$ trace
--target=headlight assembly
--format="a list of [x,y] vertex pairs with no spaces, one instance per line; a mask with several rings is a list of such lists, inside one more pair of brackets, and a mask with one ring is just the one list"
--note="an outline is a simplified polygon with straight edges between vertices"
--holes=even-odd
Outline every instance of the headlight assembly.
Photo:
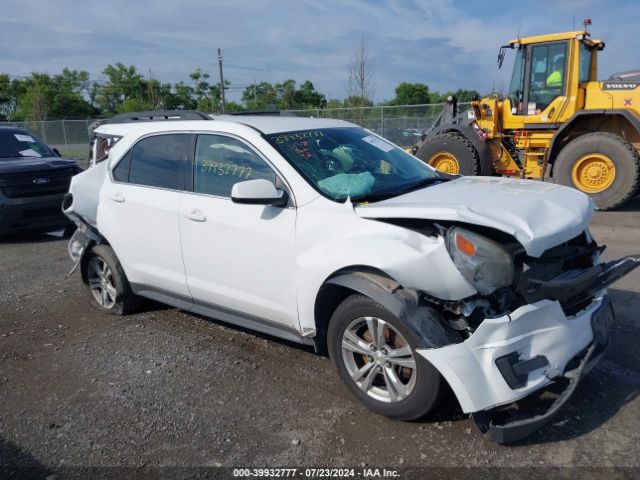
[[446,235],[446,243],[448,251],[455,265],[460,271],[476,288],[482,294],[489,294],[501,287],[508,286],[513,282],[514,274],[514,266],[512,257],[508,251],[494,241],[465,229],[457,227],[450,227]]

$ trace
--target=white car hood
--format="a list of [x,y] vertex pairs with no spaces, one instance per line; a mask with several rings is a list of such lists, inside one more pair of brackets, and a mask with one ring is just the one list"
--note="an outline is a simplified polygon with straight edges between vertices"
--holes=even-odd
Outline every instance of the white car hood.
[[465,177],[431,186],[403,195],[371,204],[360,205],[355,208],[356,214],[364,218],[412,218],[461,222],[493,228],[512,235],[521,243],[529,255],[538,257],[546,250],[577,236],[587,228],[594,209],[593,203],[588,196],[576,190],[558,185],[528,180],[519,180],[491,177]]

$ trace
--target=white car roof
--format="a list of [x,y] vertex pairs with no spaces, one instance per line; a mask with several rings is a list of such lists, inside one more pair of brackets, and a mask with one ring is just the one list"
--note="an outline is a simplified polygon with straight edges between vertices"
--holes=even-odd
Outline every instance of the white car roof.
[[318,118],[297,117],[254,115],[214,115],[211,120],[154,121],[135,123],[121,123],[105,124],[98,127],[94,132],[102,134],[122,136],[129,135],[141,136],[152,132],[178,130],[203,131],[219,129],[229,124],[240,124],[247,125],[265,134],[312,129],[344,127],[357,127],[357,125],[341,120]]
[[217,115],[212,117],[214,121],[218,119],[235,123],[239,123],[248,125],[266,134],[290,131],[303,130],[314,128],[356,127],[357,125],[344,121],[335,119],[285,116],[251,115]]

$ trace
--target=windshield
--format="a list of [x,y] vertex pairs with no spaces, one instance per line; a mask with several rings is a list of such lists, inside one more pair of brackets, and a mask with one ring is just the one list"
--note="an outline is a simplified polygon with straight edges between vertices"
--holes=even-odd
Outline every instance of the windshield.
[[301,175],[317,190],[325,196],[335,201],[340,201],[350,198],[355,202],[374,201],[402,194],[430,183],[445,181],[444,177],[419,160],[393,144],[361,128],[333,128],[279,133],[265,136],[268,140]]
[[0,158],[42,157],[45,156],[56,156],[49,148],[37,139],[26,132],[13,131],[7,132],[0,132]]

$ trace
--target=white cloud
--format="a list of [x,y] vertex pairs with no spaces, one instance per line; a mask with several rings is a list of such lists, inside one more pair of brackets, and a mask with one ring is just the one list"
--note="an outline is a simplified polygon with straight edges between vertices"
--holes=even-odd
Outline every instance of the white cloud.
[[263,80],[275,82],[294,77],[299,83],[309,78],[318,89],[335,97],[343,97],[348,63],[363,34],[376,66],[375,79],[377,100],[393,97],[393,88],[402,81],[427,83],[433,90],[475,88],[481,91],[489,91],[497,77],[495,59],[498,47],[521,31],[523,35],[568,30],[577,16],[572,12],[588,10],[594,21],[593,31],[607,37],[609,46],[600,65],[606,73],[640,67],[628,46],[637,44],[634,21],[640,10],[633,2],[618,4],[615,11],[599,0],[559,2],[545,0],[535,3],[463,2],[444,0],[301,0],[219,0],[163,1],[87,0],[83,2],[68,0],[4,0],[4,11],[12,14],[0,22],[0,40],[5,47],[0,52],[0,70],[21,76],[34,71],[56,72],[65,67],[88,70],[94,77],[100,78],[102,67],[117,61],[136,65],[140,72],[153,71],[155,77],[167,81],[186,80],[195,67],[199,66],[216,76],[216,48],[223,48],[226,78],[240,86]]

